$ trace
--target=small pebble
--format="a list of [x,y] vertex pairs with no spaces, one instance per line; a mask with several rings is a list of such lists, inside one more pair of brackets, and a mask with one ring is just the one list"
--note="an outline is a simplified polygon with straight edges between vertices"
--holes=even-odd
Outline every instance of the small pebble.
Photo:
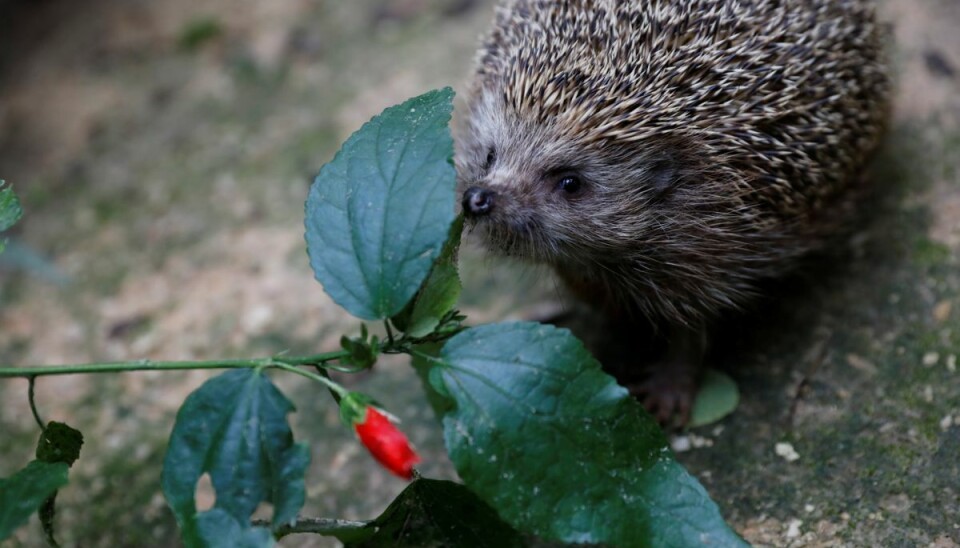
[[852,367],[863,372],[870,374],[877,374],[877,367],[870,361],[860,356],[851,353],[846,356],[847,363]]
[[783,458],[788,462],[793,462],[801,458],[792,445],[788,442],[778,442],[775,446],[775,451],[777,455]]
[[928,403],[933,403],[934,399],[933,387],[928,385],[924,387],[923,396],[924,400]]
[[690,434],[690,439],[691,445],[695,448],[711,447],[715,444],[712,439],[694,434]]
[[939,353],[935,352],[929,352],[923,355],[922,361],[923,365],[929,367],[934,365],[938,362],[940,357]]
[[706,447],[711,447],[715,444],[712,439],[694,434],[676,435],[671,439],[670,444],[674,452],[680,453],[689,451],[692,449],[698,449]]
[[814,505],[810,504],[806,504],[804,508],[805,512],[808,513],[812,513],[815,509]]
[[933,314],[934,320],[938,323],[942,323],[949,319],[952,309],[952,301],[946,300],[939,303],[935,306],[933,310]]
[[792,519],[788,524],[788,528],[785,536],[788,538],[795,538],[799,537],[801,533],[799,528],[803,525],[803,521],[798,519]]
[[689,451],[692,447],[692,445],[689,436],[682,435],[684,436],[677,436],[672,438],[670,443],[673,451],[677,453],[681,453]]
[[954,420],[951,415],[947,415],[938,423],[942,431],[947,431],[954,424]]
[[951,353],[946,359],[946,367],[948,371],[952,373],[956,372],[957,366],[957,356]]

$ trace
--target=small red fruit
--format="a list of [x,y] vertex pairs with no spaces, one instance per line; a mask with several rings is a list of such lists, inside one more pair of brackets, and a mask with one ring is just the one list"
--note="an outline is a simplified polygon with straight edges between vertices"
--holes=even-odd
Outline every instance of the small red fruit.
[[377,461],[394,474],[408,480],[413,478],[413,466],[421,460],[412,447],[406,436],[381,413],[372,407],[367,407],[365,418],[363,422],[355,424],[354,427],[360,439]]

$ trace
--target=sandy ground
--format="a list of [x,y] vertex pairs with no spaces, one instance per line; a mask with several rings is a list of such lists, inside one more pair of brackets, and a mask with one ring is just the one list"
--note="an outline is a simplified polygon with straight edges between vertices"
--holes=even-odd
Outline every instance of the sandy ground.
[[[360,325],[335,306],[312,278],[303,248],[302,204],[313,175],[348,134],[381,109],[425,90],[464,81],[478,36],[492,14],[489,0],[302,1],[207,0],[152,2],[93,0],[79,10],[66,0],[0,2],[0,176],[15,185],[27,215],[13,233],[18,248],[0,258],[0,364],[23,365],[138,359],[182,359],[312,352],[334,348],[341,333],[355,333]],[[851,241],[852,258],[826,278],[808,281],[801,296],[773,303],[737,337],[745,342],[719,358],[740,383],[745,399],[739,411],[720,424],[690,433],[695,448],[679,456],[710,490],[731,522],[754,544],[774,546],[960,546],[960,309],[957,261],[960,238],[960,17],[960,5],[952,0],[886,0],[882,12],[895,28],[894,60],[899,86],[889,141],[874,168],[874,178],[888,191],[873,204],[880,216]],[[37,385],[42,416],[82,428],[88,440],[60,501],[60,533],[66,546],[161,546],[175,542],[177,530],[158,490],[160,462],[175,410],[206,373],[141,374],[48,378]],[[325,392],[287,378],[280,381],[297,405],[296,436],[311,442],[313,456],[305,515],[366,519],[377,515],[404,485],[376,468],[341,426]],[[465,310],[475,323],[525,315],[557,304],[555,286],[535,270],[485,259],[471,252],[464,258]],[[427,457],[426,475],[453,478],[436,425],[407,366],[394,359],[371,375],[345,381],[377,395],[400,416]],[[25,382],[0,382],[0,477],[29,461],[37,432],[26,403]],[[42,546],[36,523],[19,531],[11,546]],[[788,463],[773,450],[777,442],[790,443],[801,459]],[[287,545],[328,545],[323,539],[300,537]]]

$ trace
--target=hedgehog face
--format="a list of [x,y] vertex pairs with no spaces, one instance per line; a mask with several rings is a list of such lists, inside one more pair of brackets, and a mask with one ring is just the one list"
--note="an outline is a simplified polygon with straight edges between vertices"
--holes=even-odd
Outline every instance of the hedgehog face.
[[[502,253],[554,264],[577,262],[640,245],[644,234],[654,230],[660,215],[670,207],[662,198],[672,186],[678,172],[673,162],[665,155],[639,151],[634,147],[618,147],[613,144],[589,145],[579,141],[560,125],[551,125],[525,119],[500,103],[495,92],[481,92],[473,98],[457,127],[457,166],[463,211],[475,233],[479,234],[489,248]],[[623,229],[630,230],[630,237],[624,237]]]
[[597,192],[585,169],[584,157],[575,158],[576,146],[553,134],[550,128],[531,127],[499,106],[484,100],[470,105],[470,112],[459,128],[457,164],[463,211],[475,233],[479,233],[491,249],[507,254],[552,262],[563,252],[567,221],[581,208],[587,207]]

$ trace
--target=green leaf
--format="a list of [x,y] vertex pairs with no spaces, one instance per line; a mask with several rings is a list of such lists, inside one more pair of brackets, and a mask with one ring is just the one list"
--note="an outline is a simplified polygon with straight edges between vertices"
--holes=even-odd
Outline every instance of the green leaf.
[[304,476],[309,460],[309,451],[304,444],[295,444],[286,416],[295,408],[261,371],[250,369],[230,371],[211,379],[188,397],[178,413],[165,459],[162,475],[163,490],[181,528],[185,543],[190,546],[203,544],[197,522],[194,495],[197,482],[204,473],[209,473],[216,495],[215,508],[223,510],[239,523],[246,523],[261,501],[271,502],[274,508],[272,523],[274,528],[293,520],[303,504],[305,495]]
[[[427,400],[437,417],[442,420],[445,415],[455,407],[452,400],[447,393],[442,381],[439,377],[442,371],[440,367],[435,367],[433,360],[439,356],[442,347],[442,343],[428,343],[417,346],[411,355],[412,359],[411,364],[420,378],[426,394]],[[430,377],[438,377],[433,379]]]
[[739,403],[739,392],[736,383],[726,374],[709,368],[705,373],[691,411],[691,418],[688,426],[692,428],[707,425],[718,421],[734,411]]
[[397,327],[411,337],[418,338],[431,334],[440,324],[443,319],[454,307],[459,299],[462,287],[457,268],[457,258],[463,227],[463,216],[457,218],[450,230],[450,234],[443,250],[434,265],[428,277],[416,295],[399,314],[391,319]]
[[55,536],[55,531],[54,522],[56,511],[56,499],[59,491],[55,491],[53,494],[46,498],[38,509],[38,515],[44,535],[49,545],[54,547],[58,546]]
[[306,204],[306,239],[311,265],[317,278],[331,298],[355,316],[368,320],[388,318],[401,310],[417,291],[443,247],[455,212],[455,172],[452,164],[453,142],[447,125],[451,117],[453,90],[447,88],[427,93],[385,110],[349,138],[332,161],[323,167],[313,183]]
[[208,548],[252,548],[271,547],[275,545],[274,539],[271,531],[265,528],[251,526],[249,520],[242,522],[237,521],[234,517],[223,509],[215,509],[199,514],[196,519],[199,534],[204,546]]
[[465,484],[499,512],[503,519],[518,529],[548,539],[619,546],[746,546],[728,526],[702,486],[675,461],[655,421],[613,378],[602,372],[599,364],[568,331],[534,323],[510,323],[485,326],[464,331],[448,341],[441,354],[440,375],[432,378],[442,383],[458,407],[444,418],[445,438],[450,456]]
[[348,543],[345,546],[366,548],[389,547],[456,546],[503,548],[523,545],[521,536],[501,520],[488,505],[462,485],[450,481],[419,479],[408,486],[374,522],[378,529],[374,536],[362,542]]
[[[22,210],[19,201],[11,188],[4,188],[6,182],[0,179],[0,232],[7,230],[17,222],[22,217]],[[0,254],[5,248],[6,240],[0,240]]]
[[[69,467],[78,459],[83,441],[82,433],[66,424],[50,420],[41,434],[35,453],[37,460],[49,463],[64,463]],[[57,491],[45,499],[38,510],[41,525],[50,546],[58,546],[55,538],[54,521],[56,510],[56,503]]]
[[15,529],[27,522],[29,518],[41,505],[44,501],[67,483],[68,465],[62,462],[51,463],[34,460],[21,470],[9,478],[0,479],[0,540],[8,538]]
[[370,368],[376,363],[379,350],[376,340],[370,341],[364,336],[357,338],[350,338],[345,335],[341,337],[341,348],[349,353],[349,355],[340,359],[341,363],[350,366],[351,370],[357,371]]
[[0,232],[7,230],[15,224],[22,216],[22,210],[17,197],[11,188],[4,188],[6,182],[0,179]]
[[83,443],[83,436],[81,432],[64,423],[50,421],[42,433],[37,446],[35,455],[37,459],[46,462],[63,462],[70,466],[79,458],[80,450]]

